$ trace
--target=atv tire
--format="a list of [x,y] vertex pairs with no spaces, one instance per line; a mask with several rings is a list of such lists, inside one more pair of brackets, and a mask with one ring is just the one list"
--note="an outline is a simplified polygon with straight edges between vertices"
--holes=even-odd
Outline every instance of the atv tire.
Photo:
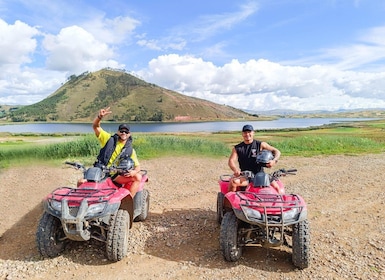
[[220,245],[222,253],[226,261],[233,262],[237,261],[241,258],[242,254],[243,247],[239,246],[238,239],[238,220],[233,211],[224,213],[223,219],[221,223],[220,234]]
[[224,194],[222,192],[218,192],[217,197],[217,220],[218,224],[221,224],[223,217],[224,213],[223,204],[224,198]]
[[293,225],[292,248],[292,258],[293,264],[297,267],[301,269],[307,268],[309,266],[310,256],[310,234],[308,221],[305,220]]
[[115,262],[122,260],[126,256],[128,252],[129,231],[130,225],[130,217],[129,213],[125,210],[119,209],[117,213],[112,215],[111,216],[109,224],[109,229],[107,234],[106,249],[108,259]]
[[61,221],[57,218],[51,215],[46,212],[44,212],[40,219],[37,230],[36,235],[36,240],[37,248],[40,253],[44,258],[48,257],[52,258],[58,256],[64,249],[66,244],[65,237],[62,226]]
[[141,221],[145,221],[147,218],[149,210],[149,201],[150,195],[149,197],[149,192],[147,189],[143,189],[142,191],[141,204],[141,213],[133,220],[136,222]]

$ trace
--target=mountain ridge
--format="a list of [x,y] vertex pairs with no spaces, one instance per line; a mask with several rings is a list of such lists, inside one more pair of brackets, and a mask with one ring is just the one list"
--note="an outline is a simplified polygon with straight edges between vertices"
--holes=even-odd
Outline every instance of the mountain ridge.
[[127,122],[173,122],[251,120],[265,120],[275,118],[353,117],[385,117],[385,109],[346,109],[335,111],[320,110],[306,111],[297,111],[288,109],[276,110],[267,110],[258,112],[249,110],[242,110],[226,105],[222,105],[202,99],[187,96],[146,82],[140,78],[123,70],[117,69],[105,68],[95,72],[85,72],[77,76],[73,75],[69,77],[67,82],[46,98],[41,101],[31,105],[19,106],[0,105],[0,121],[23,122],[91,122],[101,107],[111,107],[113,114],[107,117],[106,121]]
[[69,77],[67,82],[43,100],[37,103],[21,107],[10,112],[9,117],[13,122],[34,121],[46,121],[53,122],[57,121],[84,122],[92,121],[100,108],[110,107],[113,113],[107,120],[112,121],[144,122],[149,121],[153,122],[198,121],[233,120],[246,119],[255,120],[258,116],[230,106],[217,104],[209,101],[184,95],[147,82],[124,71],[106,68],[95,72],[85,72],[78,76],[73,75]]

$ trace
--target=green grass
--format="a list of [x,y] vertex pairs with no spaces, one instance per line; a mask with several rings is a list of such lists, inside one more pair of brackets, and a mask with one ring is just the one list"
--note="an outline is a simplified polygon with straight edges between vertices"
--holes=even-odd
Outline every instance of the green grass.
[[[13,162],[29,161],[36,160],[80,160],[85,163],[89,164],[93,162],[98,154],[100,148],[99,143],[93,133],[75,140],[57,143],[53,143],[45,145],[34,145],[25,143],[21,145],[13,145],[9,142],[0,144],[0,167],[4,167]],[[149,159],[164,156],[197,155],[211,157],[226,156],[230,153],[230,149],[226,144],[205,139],[188,139],[171,136],[162,136],[140,135],[135,137],[133,145],[137,152],[140,159]]]
[[195,155],[211,157],[226,156],[230,153],[230,148],[224,143],[207,139],[193,138],[186,138],[174,136],[140,136],[134,139],[134,146],[138,154],[143,158],[154,158],[162,156],[189,155]]
[[319,155],[353,154],[374,153],[379,153],[385,151],[384,145],[373,140],[366,138],[347,136],[342,136],[327,135],[323,136],[301,136],[277,142],[273,141],[269,143],[281,150],[284,155],[312,156]]
[[[255,138],[265,141],[281,150],[283,156],[293,156],[337,155],[342,154],[349,155],[371,153],[385,153],[385,141],[383,136],[385,129],[385,120],[373,122],[357,123],[353,125],[328,126],[316,129],[293,129],[256,131]],[[151,134],[141,133],[135,134],[133,144],[138,154],[139,159],[151,159],[166,156],[182,156],[225,157],[229,156],[232,147],[243,140],[239,131],[223,133],[160,134]],[[77,160],[89,165],[95,160],[100,148],[96,138],[92,133],[87,135],[64,138],[73,140],[38,145],[33,141],[21,140],[19,134],[16,140],[12,141],[12,136],[8,137],[6,141],[0,143],[0,167],[5,167],[12,163],[23,162]],[[33,136],[34,140],[39,137]]]

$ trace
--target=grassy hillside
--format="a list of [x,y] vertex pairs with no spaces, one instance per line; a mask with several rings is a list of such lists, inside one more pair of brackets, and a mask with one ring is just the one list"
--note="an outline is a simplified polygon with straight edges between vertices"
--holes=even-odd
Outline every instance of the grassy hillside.
[[0,119],[2,119],[6,118],[7,115],[9,115],[9,113],[14,111],[24,106],[16,106],[4,105],[0,105]]
[[104,69],[93,73],[86,72],[78,76],[72,75],[65,84],[52,94],[42,101],[32,105],[22,107],[10,113],[10,120],[15,122],[34,121],[72,121],[77,122],[92,121],[100,108],[110,107],[114,114],[110,117],[110,121],[195,121],[218,120],[255,119],[252,115],[232,107],[217,104],[201,99],[189,97],[144,81],[123,71]]

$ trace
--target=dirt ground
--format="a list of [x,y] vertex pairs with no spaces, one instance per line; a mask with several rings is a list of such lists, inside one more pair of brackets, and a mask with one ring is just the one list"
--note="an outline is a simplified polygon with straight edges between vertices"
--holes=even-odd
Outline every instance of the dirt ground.
[[42,259],[35,246],[35,233],[42,210],[41,199],[58,186],[74,186],[77,179],[81,176],[80,172],[64,165],[60,167],[34,166],[14,167],[0,171],[0,279],[187,279],[385,279],[385,198],[384,183],[385,159],[384,154],[357,156],[282,157],[276,168],[298,168],[297,175],[282,178],[288,193],[297,193],[304,197],[308,205],[309,219],[311,231],[311,266],[303,270],[296,269],[291,262],[291,249],[284,247],[267,249],[259,246],[246,248],[240,262],[230,263],[225,261],[219,247],[219,226],[216,221],[216,200],[219,175],[228,174],[227,159],[169,158],[141,161],[142,168],[148,170],[149,180],[147,188],[150,192],[150,212],[147,221],[135,223],[131,231],[130,253],[120,262],[112,263],[107,260],[104,245],[97,241],[71,243],[60,256],[53,259]]

